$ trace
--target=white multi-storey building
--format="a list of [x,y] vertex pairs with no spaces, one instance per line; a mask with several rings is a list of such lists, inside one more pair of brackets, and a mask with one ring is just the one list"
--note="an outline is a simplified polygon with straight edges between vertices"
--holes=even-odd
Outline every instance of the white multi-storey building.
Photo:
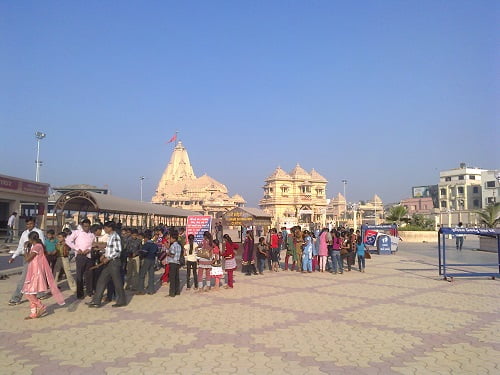
[[465,225],[477,225],[476,211],[483,207],[482,200],[482,173],[487,171],[483,169],[474,167],[467,167],[465,163],[461,163],[459,168],[444,171],[440,172],[440,180],[438,185],[439,213],[440,223],[445,226],[453,226],[461,222]]

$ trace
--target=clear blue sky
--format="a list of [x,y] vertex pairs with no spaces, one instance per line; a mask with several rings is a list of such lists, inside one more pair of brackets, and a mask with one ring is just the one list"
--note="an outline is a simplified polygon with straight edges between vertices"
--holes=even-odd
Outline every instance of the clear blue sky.
[[249,206],[257,206],[265,179],[278,165],[290,172],[297,162],[307,170],[314,168],[328,179],[328,198],[343,190],[341,180],[348,179],[347,194],[349,201],[370,199],[375,192],[386,202],[394,202],[410,195],[412,186],[438,183],[439,171],[456,167],[462,162],[487,169],[499,168],[499,42],[500,6],[498,1],[308,1],[85,1],[13,1],[0,3],[0,173],[34,180],[36,151],[35,130],[48,133],[41,146],[41,180],[55,186],[80,183],[102,186],[107,184],[115,195],[139,199],[139,176],[145,176],[144,197],[151,197],[170,157],[172,146],[165,143],[177,131],[188,150],[196,175],[207,173],[247,199]]

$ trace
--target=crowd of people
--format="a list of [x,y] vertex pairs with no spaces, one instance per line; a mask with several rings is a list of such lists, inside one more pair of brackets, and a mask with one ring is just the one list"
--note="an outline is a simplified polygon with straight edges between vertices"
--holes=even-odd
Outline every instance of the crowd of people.
[[[222,235],[222,228],[216,226],[214,236],[208,230],[198,244],[193,233],[186,237],[185,229],[160,226],[140,232],[136,229],[118,228],[114,221],[91,224],[90,219],[83,219],[75,231],[67,228],[57,234],[52,230],[47,230],[46,235],[36,227],[34,218],[26,218],[26,229],[22,234],[18,246],[8,261],[12,263],[17,256],[24,256],[23,271],[17,287],[9,302],[10,306],[20,304],[23,293],[30,302],[30,315],[25,319],[37,319],[47,312],[41,300],[53,295],[59,304],[65,304],[56,281],[65,278],[71,291],[75,293],[77,299],[91,298],[86,304],[91,308],[100,308],[104,302],[116,301],[111,307],[122,307],[127,305],[125,289],[139,295],[151,295],[157,292],[158,286],[155,280],[155,272],[162,267],[163,273],[159,280],[160,284],[169,283],[168,296],[175,297],[181,294],[180,271],[186,271],[186,289],[200,292],[216,291],[234,288],[234,272],[237,268],[236,256],[240,247],[228,234]],[[255,242],[253,230],[246,230],[241,249],[241,271],[246,275],[263,274],[266,264],[270,272],[287,271],[297,271],[302,273],[321,272],[343,273],[345,269],[352,271],[357,256],[359,272],[365,272],[365,257],[369,256],[358,231],[336,228],[330,231],[327,227],[320,231],[302,230],[299,226],[289,229],[283,228],[279,231],[274,228]],[[76,266],[75,279],[72,274],[69,263],[73,256]]]

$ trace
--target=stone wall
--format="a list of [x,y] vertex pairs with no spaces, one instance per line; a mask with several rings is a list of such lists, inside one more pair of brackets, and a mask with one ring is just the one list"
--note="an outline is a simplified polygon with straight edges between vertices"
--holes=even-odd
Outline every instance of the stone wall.
[[416,242],[420,243],[425,242],[436,242],[437,244],[438,238],[438,232],[436,231],[399,231],[399,236],[406,242]]

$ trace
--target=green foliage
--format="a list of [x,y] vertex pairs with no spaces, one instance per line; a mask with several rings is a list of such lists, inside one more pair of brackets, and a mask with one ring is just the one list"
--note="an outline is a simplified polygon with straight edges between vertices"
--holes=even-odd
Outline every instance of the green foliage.
[[403,220],[404,216],[406,216],[408,212],[407,211],[406,207],[400,205],[396,205],[396,206],[391,207],[389,213],[386,217],[386,221],[393,222],[397,222],[395,223],[400,224]]
[[480,223],[484,225],[489,228],[495,228],[500,222],[500,202],[488,205],[487,207],[482,210],[478,211],[477,212]]

